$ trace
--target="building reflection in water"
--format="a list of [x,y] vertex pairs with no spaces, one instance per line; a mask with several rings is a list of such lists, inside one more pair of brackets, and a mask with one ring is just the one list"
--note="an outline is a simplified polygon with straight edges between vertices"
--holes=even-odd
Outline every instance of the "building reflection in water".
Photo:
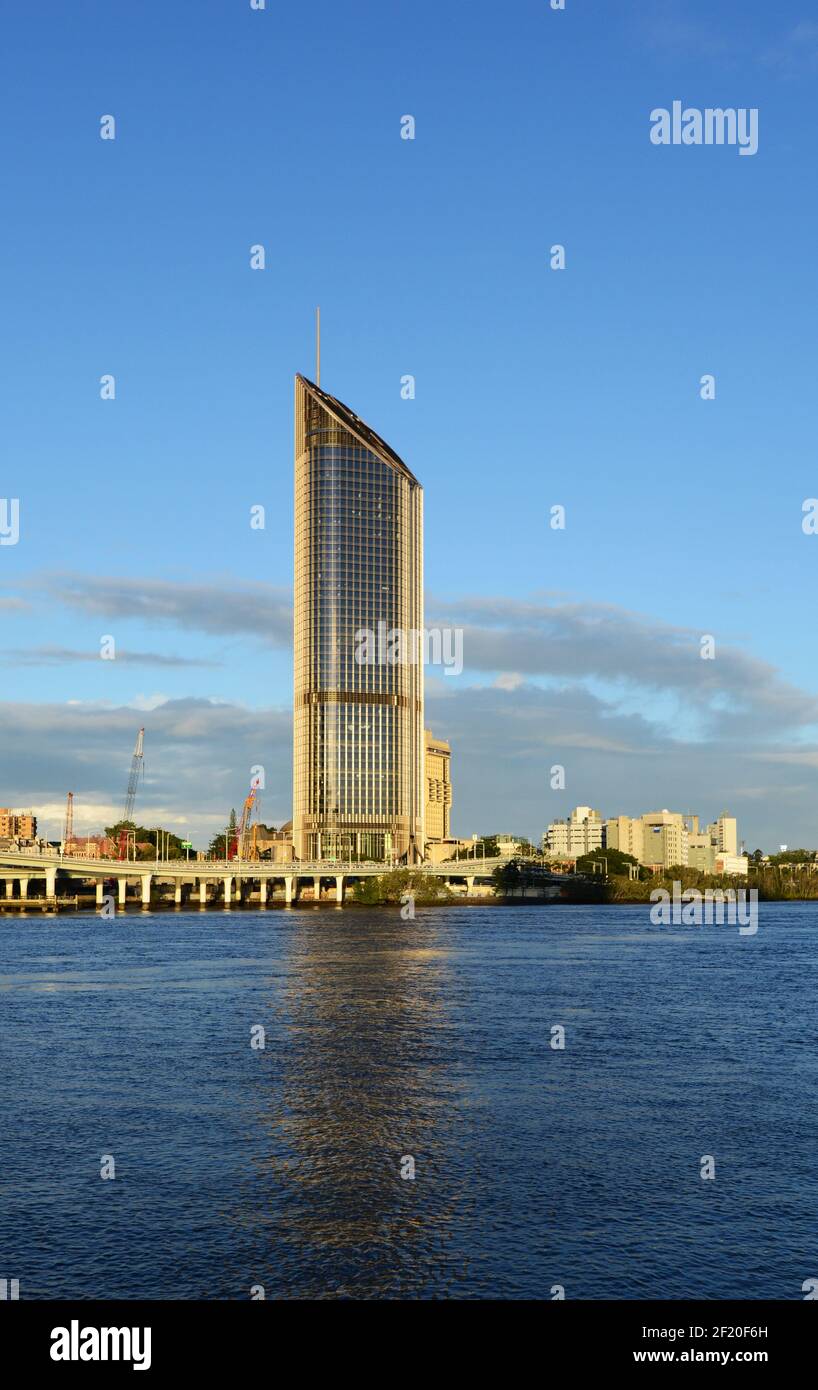
[[[273,983],[277,1000],[264,1054],[257,1056],[266,1082],[260,1141],[254,1167],[253,1214],[243,1212],[265,1235],[256,1258],[265,1268],[251,1274],[266,1286],[267,1296],[356,1297],[421,1295],[445,1277],[452,1223],[474,1199],[463,1183],[457,1154],[462,1141],[463,1101],[452,1065],[452,1024],[447,1020],[448,954],[433,911],[403,923],[397,908],[344,913],[311,912],[288,917],[281,978]],[[416,1179],[401,1178],[401,1159],[414,1159]]]

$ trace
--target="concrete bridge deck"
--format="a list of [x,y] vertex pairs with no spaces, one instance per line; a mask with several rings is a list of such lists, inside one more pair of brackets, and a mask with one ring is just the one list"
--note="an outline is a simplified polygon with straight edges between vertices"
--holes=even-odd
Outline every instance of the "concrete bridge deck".
[[[292,862],[278,863],[267,861],[165,860],[123,861],[23,851],[0,851],[0,884],[5,880],[7,898],[14,897],[14,885],[19,883],[19,897],[27,900],[30,882],[44,880],[46,898],[55,898],[57,876],[95,881],[97,904],[103,904],[105,881],[116,880],[118,905],[125,907],[128,882],[140,884],[142,904],[150,905],[153,884],[172,883],[176,904],[181,904],[185,884],[198,889],[202,906],[209,901],[208,887],[214,884],[222,888],[226,905],[232,902],[236,890],[240,898],[245,885],[259,883],[259,902],[266,903],[270,886],[283,883],[285,903],[296,901],[302,880],[312,882],[314,896],[319,897],[325,879],[334,882],[336,902],[343,904],[346,884],[382,874],[404,866],[379,863]],[[417,866],[415,871],[448,881],[462,880],[470,892],[476,882],[490,879],[494,869],[509,862],[509,858],[475,859]],[[541,880],[559,882],[560,878],[543,871]]]

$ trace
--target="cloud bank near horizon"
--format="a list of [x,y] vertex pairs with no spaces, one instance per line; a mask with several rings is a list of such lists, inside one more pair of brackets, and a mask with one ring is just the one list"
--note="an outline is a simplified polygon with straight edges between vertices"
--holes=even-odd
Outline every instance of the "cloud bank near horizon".
[[[504,829],[539,837],[546,823],[578,804],[594,804],[608,816],[669,806],[711,817],[727,807],[736,812],[747,840],[767,848],[797,840],[818,843],[814,788],[818,757],[816,696],[785,680],[773,666],[718,638],[714,661],[700,659],[701,633],[610,605],[544,595],[525,601],[483,596],[446,599],[428,595],[426,624],[460,626],[464,633],[465,673],[452,679],[427,670],[427,723],[453,744],[456,833]],[[143,815],[186,826],[202,841],[222,825],[228,808],[241,800],[254,765],[267,769],[262,816],[279,823],[290,816],[291,714],[288,699],[262,709],[195,696],[171,700],[159,695],[114,707],[103,703],[0,703],[0,796],[5,804],[34,804],[57,834],[66,791],[74,790],[78,802],[119,816],[136,726],[148,723]],[[196,638],[196,654],[157,657],[155,665],[217,665],[210,646],[226,634],[250,636],[262,647],[290,647],[292,603],[287,589],[264,584],[179,584],[167,581],[61,575],[40,577],[26,586],[28,600],[46,597],[79,614],[125,624],[132,620]],[[89,658],[72,647],[13,652],[14,659],[60,664]],[[556,763],[566,767],[566,792],[550,790],[550,768]],[[151,665],[151,652],[132,653],[132,662]]]

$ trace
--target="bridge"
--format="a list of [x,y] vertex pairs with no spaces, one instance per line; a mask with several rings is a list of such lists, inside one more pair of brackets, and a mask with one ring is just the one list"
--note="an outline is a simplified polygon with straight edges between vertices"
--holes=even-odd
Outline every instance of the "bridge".
[[[55,900],[57,875],[95,882],[97,906],[104,903],[106,881],[116,881],[118,907],[125,909],[129,881],[141,888],[141,905],[149,907],[154,885],[171,883],[176,905],[182,905],[185,887],[190,887],[190,897],[197,893],[201,907],[221,898],[226,906],[242,901],[258,885],[260,905],[266,905],[270,890],[283,885],[283,900],[289,905],[297,901],[301,884],[311,880],[314,899],[319,900],[323,886],[328,880],[337,904],[343,904],[348,883],[381,875],[401,866],[381,863],[299,862],[183,860],[116,861],[25,850],[0,850],[0,884],[5,880],[6,899],[13,898],[15,885],[19,886],[19,899],[28,900],[31,883],[44,881],[46,900]],[[511,862],[506,858],[455,860],[433,865],[418,865],[414,871],[444,880],[448,884],[453,879],[462,880],[471,894],[476,880],[489,880],[495,868]],[[542,881],[564,882],[564,877],[542,873]]]

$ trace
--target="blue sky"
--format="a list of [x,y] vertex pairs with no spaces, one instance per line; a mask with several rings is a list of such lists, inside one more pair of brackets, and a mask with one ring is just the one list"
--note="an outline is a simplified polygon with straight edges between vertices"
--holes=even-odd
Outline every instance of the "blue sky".
[[[801,533],[802,501],[817,496],[815,294],[818,21],[805,0],[670,3],[522,0],[511,5],[373,1],[250,9],[249,0],[149,0],[142,4],[6,0],[0,78],[3,171],[0,495],[21,499],[20,543],[0,549],[0,803],[34,805],[53,832],[69,787],[90,829],[122,800],[135,729],[147,722],[144,816],[186,823],[200,842],[241,798],[253,764],[268,766],[265,814],[281,821],[289,811],[292,374],[313,369],[313,307],[322,304],[322,382],[390,441],[425,485],[427,618],[466,626],[466,671],[456,681],[429,674],[429,722],[453,743],[456,831],[503,827],[534,834],[579,801],[613,814],[668,806],[712,816],[728,805],[752,845],[818,841],[814,604],[818,539]],[[651,145],[649,113],[678,99],[689,106],[758,107],[760,151]],[[716,636],[716,662],[700,662],[699,635]],[[550,791],[549,768],[566,765],[567,793]],[[96,659],[104,634],[116,636],[118,661]],[[99,400],[102,374],[116,374],[117,400]],[[567,270],[549,269],[551,244],[566,245]],[[116,116],[117,140],[99,140],[100,116]],[[702,374],[716,375],[716,401],[699,399]],[[547,525],[554,503],[568,510],[564,533]],[[266,530],[250,530],[249,508],[266,506]],[[266,270],[250,271],[249,250],[265,245]],[[416,117],[416,140],[400,140],[402,115]],[[416,400],[401,400],[400,380],[415,375]]]

